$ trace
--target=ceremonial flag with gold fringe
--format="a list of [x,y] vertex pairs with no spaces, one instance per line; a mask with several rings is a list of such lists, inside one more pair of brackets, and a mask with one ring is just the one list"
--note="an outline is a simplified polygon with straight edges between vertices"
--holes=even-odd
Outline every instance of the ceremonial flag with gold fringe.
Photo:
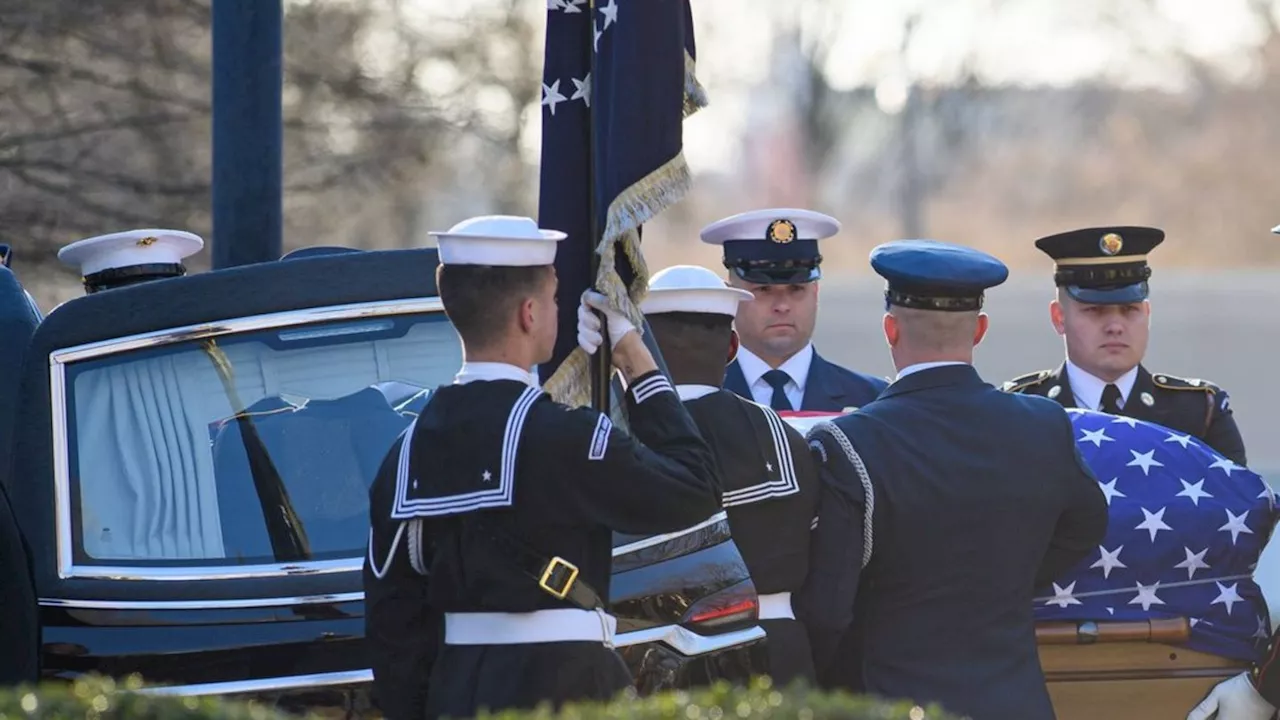
[[[538,225],[568,233],[557,252],[559,335],[553,359],[538,369],[545,389],[557,400],[573,406],[590,404],[590,358],[576,346],[577,309],[582,292],[590,286],[605,294],[638,328],[644,325],[638,307],[647,288],[648,271],[640,249],[639,227],[681,199],[690,187],[690,175],[682,154],[682,120],[707,104],[694,73],[695,46],[689,0],[547,0],[547,21],[542,90],[542,134]],[[591,273],[592,253],[599,253],[599,271]],[[597,227],[592,229],[593,200]]]

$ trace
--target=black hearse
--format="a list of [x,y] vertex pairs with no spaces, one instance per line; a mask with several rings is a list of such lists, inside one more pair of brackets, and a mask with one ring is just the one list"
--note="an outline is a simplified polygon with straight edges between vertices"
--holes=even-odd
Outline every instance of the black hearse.
[[[19,353],[0,353],[12,397],[3,409],[13,430],[4,482],[32,551],[43,624],[44,677],[68,679],[82,673],[141,674],[152,692],[175,694],[251,694],[294,705],[366,708],[371,675],[364,645],[361,573],[367,538],[367,487],[384,454],[432,387],[449,382],[460,364],[460,348],[434,291],[434,249],[315,255],[143,283],[76,298],[52,310],[35,328],[19,371]],[[756,624],[756,595],[722,513],[687,531],[661,536],[616,538],[612,605],[619,620],[618,644],[643,692],[748,675],[758,665],[763,634]],[[0,313],[14,313],[22,290],[8,274],[0,291]]]

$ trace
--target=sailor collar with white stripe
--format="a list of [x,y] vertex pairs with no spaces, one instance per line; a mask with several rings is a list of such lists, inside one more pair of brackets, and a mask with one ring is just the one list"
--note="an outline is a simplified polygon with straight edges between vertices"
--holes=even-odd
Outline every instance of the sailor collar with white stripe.
[[482,381],[511,380],[521,382],[533,387],[539,387],[538,379],[530,372],[508,363],[490,362],[465,362],[453,380],[455,384],[466,384],[471,382]]
[[678,384],[675,388],[678,395],[681,401],[685,401],[697,399],[708,395],[718,391],[720,388],[708,385],[698,384]]

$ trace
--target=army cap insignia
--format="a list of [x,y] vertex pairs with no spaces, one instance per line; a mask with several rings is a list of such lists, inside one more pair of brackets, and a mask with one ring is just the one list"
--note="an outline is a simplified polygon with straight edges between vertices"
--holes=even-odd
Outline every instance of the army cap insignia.
[[789,220],[785,219],[778,219],[770,223],[765,234],[767,239],[779,244],[787,244],[792,242],[796,238],[797,234],[796,226]]
[[1122,250],[1123,246],[1123,239],[1118,233],[1107,233],[1102,236],[1099,241],[1099,247],[1102,253],[1108,256],[1114,256]]

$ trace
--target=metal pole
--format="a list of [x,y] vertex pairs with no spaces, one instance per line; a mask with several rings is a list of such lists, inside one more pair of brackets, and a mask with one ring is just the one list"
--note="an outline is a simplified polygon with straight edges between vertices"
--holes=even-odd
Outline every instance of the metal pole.
[[[598,178],[596,164],[599,158],[596,145],[595,107],[592,103],[587,109],[589,142],[588,147],[589,186],[590,190],[589,219],[591,243],[590,277],[594,280],[598,273],[600,257],[595,250],[603,235],[604,223],[600,222],[597,184]],[[600,314],[604,342],[591,359],[592,408],[609,415],[612,372],[611,349],[607,332],[607,320]],[[595,43],[595,0],[589,3],[590,20],[587,24],[587,51],[589,55],[590,76],[592,83],[597,83]]]
[[282,110],[283,63],[282,58],[283,0],[214,0],[212,4],[212,74],[213,226],[212,259],[214,269],[276,260],[281,256],[282,240],[283,125]]

